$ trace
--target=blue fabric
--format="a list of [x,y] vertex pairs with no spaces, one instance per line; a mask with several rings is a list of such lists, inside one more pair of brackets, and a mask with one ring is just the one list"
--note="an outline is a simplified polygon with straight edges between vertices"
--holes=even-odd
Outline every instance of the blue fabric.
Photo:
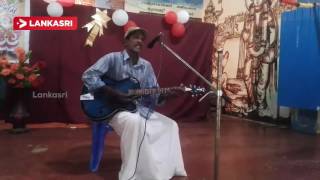
[[104,122],[93,122],[92,125],[92,142],[91,149],[92,147],[91,154],[90,165],[90,169],[92,172],[96,172],[98,170],[100,162],[102,158],[104,150],[104,143],[106,134],[112,130],[111,126]]
[[320,0],[298,0],[298,2],[305,3],[311,3],[320,2]]
[[[305,9],[300,8],[295,11],[287,12],[282,14],[281,25],[280,59],[279,70],[279,105],[297,108],[310,109],[315,109],[320,106],[320,38],[320,7],[315,8]],[[311,1],[303,1],[307,3]]]
[[[139,82],[141,88],[152,88],[159,87],[154,71],[150,62],[140,57],[137,64],[133,65],[130,60],[128,54],[125,50],[121,52],[114,52],[107,54],[99,59],[96,63],[86,70],[83,74],[82,79],[89,91],[93,91],[98,88],[105,86],[105,83],[101,80],[102,76],[106,76],[114,80],[121,80],[130,77],[136,78]],[[145,96],[139,99],[139,102],[137,107],[139,112],[143,117],[148,118],[153,110],[158,101],[158,95],[154,95],[152,96]]]

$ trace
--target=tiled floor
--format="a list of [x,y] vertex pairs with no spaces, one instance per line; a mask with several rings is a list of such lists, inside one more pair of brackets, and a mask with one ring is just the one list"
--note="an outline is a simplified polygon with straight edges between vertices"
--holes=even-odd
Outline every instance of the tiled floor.
[[[88,167],[91,139],[90,129],[85,125],[46,124],[28,126],[32,129],[28,133],[16,135],[10,134],[6,130],[9,126],[0,121],[0,180],[32,180],[55,179],[64,180],[75,179],[79,180],[98,179],[116,180],[121,162],[118,136],[114,133],[109,134],[106,139],[105,153],[98,173],[89,172]],[[298,133],[291,130],[267,126],[229,117],[223,117],[222,121],[220,154],[219,180],[320,180],[320,137]],[[213,124],[208,122],[196,122],[192,123],[179,123],[184,158],[189,180],[213,180],[213,157],[214,151]],[[180,177],[174,180],[182,180]]]

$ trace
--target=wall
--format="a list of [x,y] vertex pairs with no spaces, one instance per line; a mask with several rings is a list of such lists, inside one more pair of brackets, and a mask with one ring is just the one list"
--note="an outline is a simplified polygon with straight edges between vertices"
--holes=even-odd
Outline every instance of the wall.
[[[276,0],[256,0],[252,1],[246,0],[241,1],[227,0],[208,0],[205,7],[204,22],[216,24],[218,29],[215,37],[213,46],[216,48],[224,48],[224,53],[222,65],[223,67],[222,84],[224,93],[228,100],[225,105],[224,110],[230,113],[257,118],[264,117],[268,117],[277,118],[277,78],[279,30],[279,20],[281,9]],[[217,78],[216,65],[217,56],[213,53],[213,68],[212,75],[213,79]]]

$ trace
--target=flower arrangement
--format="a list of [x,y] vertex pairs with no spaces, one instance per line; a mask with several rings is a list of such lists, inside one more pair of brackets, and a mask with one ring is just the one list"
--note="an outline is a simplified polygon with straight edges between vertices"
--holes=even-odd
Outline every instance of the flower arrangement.
[[42,84],[44,80],[42,76],[40,75],[40,71],[44,69],[46,65],[43,61],[39,61],[32,65],[28,63],[26,63],[27,60],[31,58],[31,52],[30,50],[27,54],[22,48],[16,48],[15,50],[15,54],[18,60],[18,63],[9,63],[8,57],[4,56],[0,56],[0,77],[2,76],[6,81],[9,86],[15,88],[36,88],[40,86],[40,84]]

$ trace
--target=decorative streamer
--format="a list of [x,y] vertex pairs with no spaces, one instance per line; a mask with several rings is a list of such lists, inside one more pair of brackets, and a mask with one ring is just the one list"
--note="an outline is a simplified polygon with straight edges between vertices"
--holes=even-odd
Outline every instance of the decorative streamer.
[[299,2],[296,0],[281,0],[282,3],[294,6],[298,8],[313,8],[320,5],[320,3],[315,2],[313,3],[305,3]]
[[107,24],[111,19],[107,14],[107,10],[102,11],[97,8],[96,9],[96,14],[95,14],[92,16],[91,16],[94,20],[88,23],[84,26],[81,28],[87,28],[87,31],[90,32],[90,33],[87,39],[86,38],[85,46],[89,46],[92,47],[97,35],[102,36],[103,34],[103,28],[106,28],[107,30]]
[[296,7],[305,8],[313,8],[320,5],[318,4],[320,3],[298,3],[298,6]]

